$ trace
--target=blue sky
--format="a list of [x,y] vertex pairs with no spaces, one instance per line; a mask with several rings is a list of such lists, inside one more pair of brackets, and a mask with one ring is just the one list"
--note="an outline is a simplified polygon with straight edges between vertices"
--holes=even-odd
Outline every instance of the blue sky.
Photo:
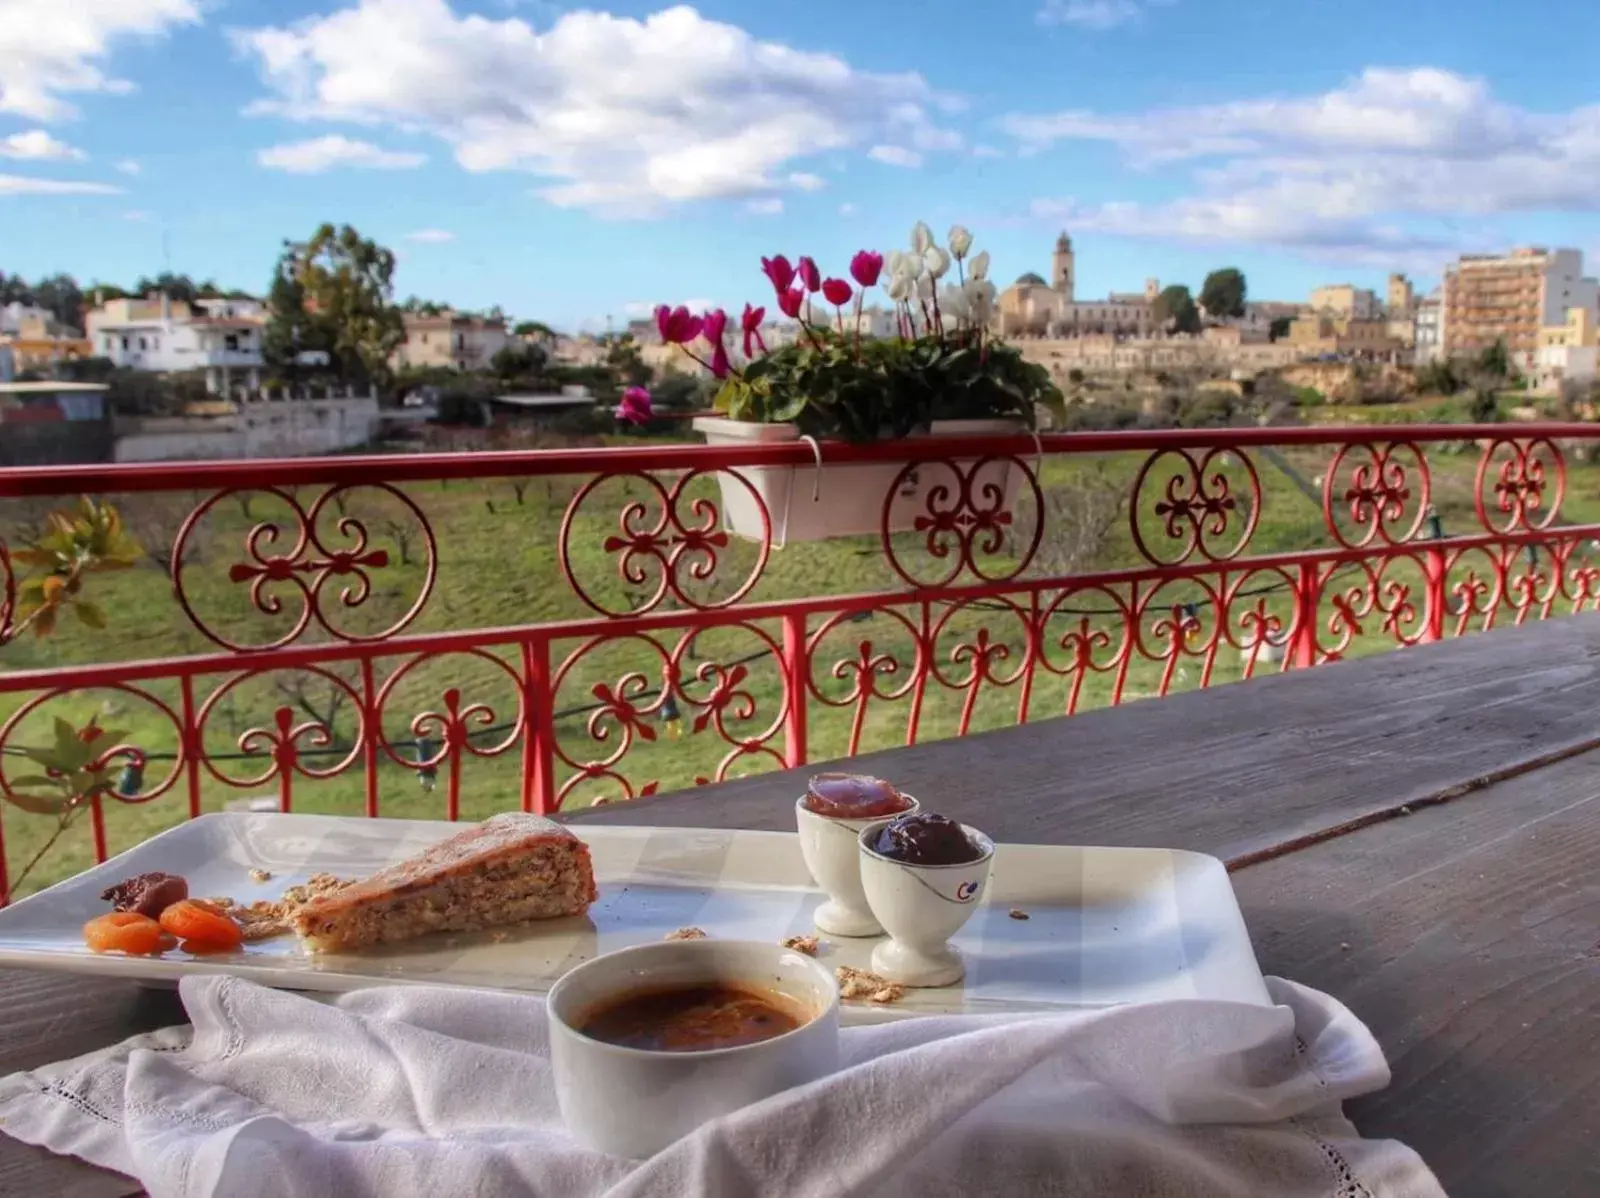
[[1521,6],[1498,0],[922,0],[705,0],[694,8],[619,2],[582,7],[527,0],[0,0],[0,270],[32,276],[57,270],[124,283],[164,267],[261,290],[283,239],[343,220],[399,250],[398,292],[573,326],[623,320],[656,302],[761,300],[760,255],[809,253],[840,275],[854,249],[900,246],[915,219],[969,225],[1003,283],[1025,270],[1046,271],[1053,236],[1067,226],[1078,247],[1081,296],[1138,288],[1146,276],[1196,285],[1212,266],[1241,266],[1256,298],[1297,299],[1323,281],[1380,282],[1391,268],[1430,280],[1454,253],[1535,240],[1600,252],[1600,103],[1592,67],[1600,10],[1575,0]]

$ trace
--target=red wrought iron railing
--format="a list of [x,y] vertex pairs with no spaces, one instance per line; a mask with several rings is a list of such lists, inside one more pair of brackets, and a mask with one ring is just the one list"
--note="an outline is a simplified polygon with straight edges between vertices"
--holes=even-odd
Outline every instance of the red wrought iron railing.
[[[462,818],[513,805],[542,812],[1138,699],[1594,607],[1600,596],[1600,467],[1588,465],[1600,428],[1577,425],[1220,430],[916,439],[867,445],[646,446],[604,449],[0,470],[0,798],[0,897],[55,822],[28,812],[27,750],[91,722],[119,731],[115,744],[96,740],[93,769],[116,772],[33,881],[103,858],[163,825],[245,797],[283,808]],[[43,640],[14,636],[23,566],[9,557],[44,511],[87,494],[110,498],[156,565],[89,578],[101,619]],[[797,542],[797,529],[824,507],[853,536]]]

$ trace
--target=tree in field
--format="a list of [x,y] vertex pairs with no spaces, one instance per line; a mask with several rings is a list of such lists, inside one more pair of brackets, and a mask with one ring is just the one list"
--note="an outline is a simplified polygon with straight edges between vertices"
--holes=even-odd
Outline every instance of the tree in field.
[[1229,267],[1213,271],[1205,278],[1199,301],[1200,306],[1212,319],[1236,318],[1244,315],[1247,290],[1245,276],[1236,268]]
[[1511,365],[1507,347],[1503,339],[1498,339],[1495,343],[1482,351],[1477,364],[1479,370],[1484,374],[1503,379],[1511,376]]
[[556,332],[543,322],[529,320],[518,322],[515,326],[513,332],[520,337],[533,337],[541,340],[552,341],[556,339]]
[[1166,332],[1197,333],[1200,328],[1200,314],[1188,287],[1181,285],[1170,285],[1159,294],[1152,307],[1152,319],[1157,326]]
[[317,351],[328,355],[330,370],[346,383],[388,382],[390,356],[404,338],[401,310],[393,303],[394,254],[348,225],[323,224],[307,242],[286,243],[273,278],[269,298],[273,314],[263,337],[263,354],[277,373],[293,377],[304,353]]
[[1283,316],[1272,320],[1269,327],[1269,341],[1275,342],[1289,335],[1290,329],[1293,322],[1293,317]]

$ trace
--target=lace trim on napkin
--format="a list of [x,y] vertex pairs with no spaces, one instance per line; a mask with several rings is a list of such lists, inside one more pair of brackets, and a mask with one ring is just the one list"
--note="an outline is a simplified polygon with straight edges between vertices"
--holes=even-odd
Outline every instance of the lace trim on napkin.
[[[1322,1138],[1303,1126],[1299,1119],[1292,1119],[1291,1123],[1316,1145],[1333,1174],[1337,1185],[1333,1198],[1375,1198],[1371,1191],[1358,1177],[1342,1152]],[[1327,1088],[1327,1083],[1302,1037],[1297,1034],[1294,1039],[1295,1053],[1323,1090]]]

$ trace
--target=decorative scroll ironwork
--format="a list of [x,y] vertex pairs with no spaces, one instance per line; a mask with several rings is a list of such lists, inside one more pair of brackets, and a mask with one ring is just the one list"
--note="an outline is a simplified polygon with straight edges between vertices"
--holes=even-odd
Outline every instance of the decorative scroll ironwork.
[[[424,609],[437,575],[437,548],[432,525],[419,507],[396,487],[383,483],[333,486],[319,495],[308,510],[292,494],[275,486],[222,490],[197,506],[182,524],[172,549],[172,575],[179,605],[197,629],[220,646],[235,651],[279,649],[296,641],[314,622],[331,636],[350,643],[386,640],[404,630]],[[194,568],[192,546],[204,518],[225,498],[258,493],[286,505],[293,523],[289,529],[277,521],[256,522],[244,539],[245,558],[230,565],[228,580],[246,587],[251,606],[265,616],[280,616],[286,611],[285,591],[294,596],[300,606],[287,631],[272,639],[249,644],[226,635],[198,612],[186,578]],[[346,610],[360,608],[372,595],[372,573],[392,566],[389,550],[375,547],[365,522],[345,512],[349,494],[358,489],[376,490],[402,505],[404,521],[393,530],[396,536],[420,536],[424,555],[424,573],[419,592],[408,610],[391,624],[370,633],[348,628],[325,608],[325,589],[331,580],[340,580],[336,607]],[[330,528],[323,526],[331,505],[339,511]]]
[[[1364,548],[1375,543],[1393,545],[1412,541],[1421,530],[1432,502],[1432,481],[1426,458],[1416,444],[1407,441],[1339,446],[1324,477],[1323,512],[1329,534],[1345,547]],[[1355,531],[1349,531],[1338,515],[1341,502]],[[1412,459],[1408,469],[1406,455]]]
[[[677,476],[670,486],[644,470],[598,474],[576,491],[564,514],[559,537],[561,570],[576,596],[595,613],[621,618],[649,612],[668,601],[693,610],[711,610],[730,606],[746,596],[762,577],[771,551],[772,531],[770,516],[760,492],[740,471],[695,469]],[[618,513],[618,531],[604,538],[602,550],[615,557],[618,576],[627,587],[654,587],[644,596],[632,595],[627,606],[609,604],[580,578],[574,555],[574,535],[589,535],[578,524],[585,503],[607,483],[642,484],[649,499],[629,499]],[[725,478],[735,481],[739,493],[755,512],[761,529],[754,564],[721,598],[709,599],[690,583],[708,588],[716,578],[722,555],[729,550],[730,537],[717,502],[706,496],[688,494],[694,483]]]
[[1502,533],[1551,529],[1559,517],[1566,487],[1566,462],[1559,445],[1545,437],[1526,440],[1496,439],[1485,445],[1475,478],[1474,501],[1478,519],[1485,531]]
[[[378,813],[380,767],[393,763],[443,789],[445,813],[460,814],[463,765],[487,757],[520,760],[521,802],[538,809],[640,795],[744,772],[1047,716],[1343,658],[1365,643],[1407,644],[1600,608],[1600,526],[1561,526],[1567,441],[1600,433],[1538,427],[1452,430],[1253,429],[1107,435],[1106,455],[1133,448],[1143,459],[1102,488],[1117,504],[1096,509],[1096,538],[1114,529],[1126,494],[1137,566],[1123,567],[1114,533],[1105,554],[1059,552],[1062,482],[1044,483],[1027,453],[909,463],[884,446],[839,447],[839,463],[899,475],[877,518],[890,586],[872,597],[781,594],[753,602],[771,554],[772,527],[758,487],[699,447],[644,448],[617,459],[559,456],[562,470],[522,461],[526,475],[584,472],[560,526],[559,567],[586,613],[559,624],[417,632],[438,569],[434,529],[414,502],[361,461],[200,467],[212,496],[187,513],[170,554],[180,608],[220,649],[182,660],[68,667],[73,688],[29,668],[0,672],[0,797],[10,815],[29,802],[12,752],[67,697],[104,686],[159,713],[94,755],[97,769],[127,767],[129,786],[105,791],[106,807],[184,793],[191,815],[230,793],[269,785],[286,808],[305,784],[347,773],[363,780],[368,814]],[[1329,446],[1317,544],[1251,551],[1265,495],[1251,456],[1272,443]],[[1471,521],[1462,527],[1466,478],[1426,460],[1431,443],[1480,438]],[[19,565],[0,544],[0,642],[15,625]],[[254,636],[199,610],[223,593],[267,631]],[[269,519],[228,523],[218,503],[252,496]],[[406,524],[417,568],[397,569],[393,514]],[[114,494],[119,466],[63,489]],[[1044,438],[1046,453],[1101,453],[1084,438]],[[407,583],[404,614],[385,623],[396,577]],[[207,520],[243,546],[219,561],[220,536],[199,534]],[[99,798],[91,807],[97,857],[107,852]],[[438,478],[462,477],[458,455],[438,462]],[[282,702],[290,675],[316,690]],[[384,520],[349,498],[363,490],[381,505]],[[694,761],[666,743],[679,738],[703,751]],[[397,475],[434,477],[408,457]],[[197,575],[207,563],[232,582]],[[917,494],[899,494],[914,470]]]
[[[912,587],[946,587],[966,574],[986,582],[1008,581],[1020,575],[1031,564],[1045,530],[1043,495],[1034,469],[1021,458],[1007,455],[970,460],[940,460],[907,464],[895,475],[882,500],[880,531],[885,558],[893,571]],[[908,544],[898,543],[894,534],[906,521],[904,494],[914,479],[919,485],[910,516],[911,541],[923,553],[907,554]],[[1030,532],[1017,520],[1019,499],[1029,495],[1037,515]],[[918,572],[916,566],[932,561],[935,570],[927,576]]]
[[[633,670],[592,683],[587,690],[596,702],[588,706],[583,726],[589,741],[608,750],[599,756],[587,758],[569,749],[554,726],[550,732],[554,756],[572,772],[557,789],[555,807],[564,804],[584,788],[606,787],[596,801],[629,799],[654,793],[662,786],[659,777],[637,785],[624,770],[629,752],[660,740],[663,725],[687,724],[670,730],[678,735],[707,735],[729,746],[712,771],[694,776],[694,784],[726,780],[737,765],[765,760],[781,767],[784,755],[771,743],[781,734],[791,701],[784,687],[771,720],[763,725],[748,661],[690,660],[689,655],[702,631],[693,628],[683,631],[670,648],[653,634],[635,633],[590,638],[569,654],[552,679],[551,696],[558,703],[565,683],[578,680],[598,648],[636,642],[657,659],[659,671]],[[726,627],[751,636],[761,648],[749,661],[762,660],[781,673],[782,652],[775,640],[755,624],[739,623]]]
[[[1133,483],[1129,526],[1136,547],[1146,560],[1161,567],[1184,564],[1196,555],[1209,562],[1223,562],[1238,557],[1249,544],[1259,520],[1263,491],[1252,459],[1240,449],[1211,449],[1198,458],[1188,449],[1159,449],[1148,457]],[[1169,542],[1179,542],[1164,555],[1145,536],[1144,522],[1153,519]],[[1158,497],[1147,495],[1147,487],[1153,477],[1162,477],[1158,468],[1168,457],[1176,460],[1177,469],[1160,486]],[[1237,460],[1248,485],[1242,494],[1236,492],[1230,469]],[[1238,530],[1231,544],[1226,539],[1231,527]]]

